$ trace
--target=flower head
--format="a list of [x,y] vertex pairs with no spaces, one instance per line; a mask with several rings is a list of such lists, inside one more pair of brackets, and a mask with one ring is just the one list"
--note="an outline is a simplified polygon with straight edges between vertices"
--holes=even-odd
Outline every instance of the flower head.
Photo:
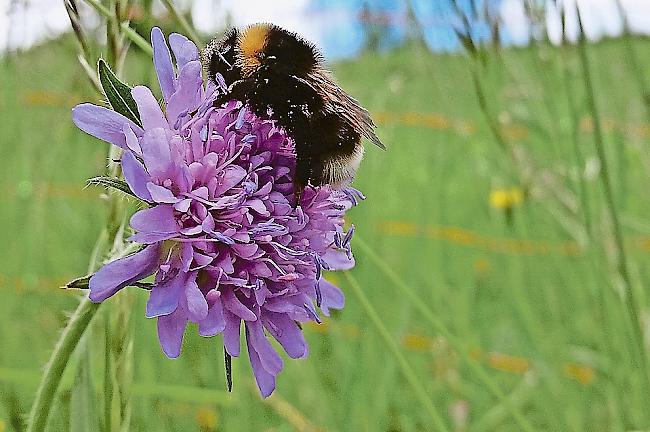
[[323,315],[344,306],[344,297],[341,291],[322,277],[322,270],[350,269],[355,263],[349,247],[353,229],[343,232],[344,213],[362,196],[355,190],[337,191],[325,186],[305,189],[298,207],[292,205],[294,187],[292,179],[296,159],[293,141],[269,119],[258,117],[238,100],[219,107],[212,106],[215,96],[224,89],[211,83],[204,87],[198,53],[194,44],[182,35],[172,34],[168,39],[175,58],[175,68],[162,32],[154,27],[152,34],[155,67],[164,99],[164,113],[149,88],[140,86],[131,89],[141,119],[141,126],[109,109],[84,103],[73,109],[73,120],[83,131],[125,149],[121,160],[124,177],[134,194],[149,205],[133,215],[129,223],[136,233],[128,240],[146,245],[141,251],[105,265],[90,280],[90,300],[101,302],[125,287],[155,274],[145,316],[157,319],[160,344],[165,354],[173,358],[180,355],[183,335],[188,322],[197,323],[200,335],[208,337],[222,334],[227,353],[236,358],[240,353],[240,331],[243,324],[249,358],[261,393],[267,397],[275,387],[275,378],[283,366],[283,361],[267,339],[267,333],[277,340],[291,359],[307,356],[308,348],[298,322],[319,321],[318,305]]

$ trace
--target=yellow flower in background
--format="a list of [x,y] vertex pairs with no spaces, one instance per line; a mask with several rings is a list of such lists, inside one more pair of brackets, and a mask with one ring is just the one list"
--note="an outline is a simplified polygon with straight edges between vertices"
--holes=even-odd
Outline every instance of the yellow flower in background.
[[202,430],[207,431],[215,430],[218,424],[218,416],[217,412],[213,409],[206,407],[199,407],[196,412],[196,419],[198,424]]
[[4,422],[5,421],[0,420],[0,432],[4,432],[6,430],[6,426]]
[[595,371],[590,367],[577,364],[573,363],[567,363],[564,367],[564,372],[566,376],[578,382],[583,385],[590,385],[595,378]]
[[501,210],[510,210],[523,202],[524,198],[524,191],[518,187],[513,187],[505,189],[496,189],[491,192],[489,198],[490,205],[494,208]]
[[406,333],[403,338],[402,343],[404,347],[412,351],[426,352],[432,350],[434,343],[431,339],[424,336],[412,333]]
[[473,266],[474,271],[477,276],[482,277],[486,276],[492,271],[493,267],[491,263],[488,259],[484,258],[479,258],[474,261]]

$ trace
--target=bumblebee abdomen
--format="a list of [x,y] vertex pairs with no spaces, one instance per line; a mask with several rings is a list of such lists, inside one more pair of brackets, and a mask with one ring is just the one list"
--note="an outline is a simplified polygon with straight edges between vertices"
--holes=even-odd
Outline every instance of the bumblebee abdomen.
[[360,134],[355,130],[354,126],[350,124],[342,117],[335,113],[327,112],[315,117],[310,127],[309,134],[314,145],[305,149],[318,164],[310,177],[315,184],[328,184],[336,186],[352,180],[363,152]]

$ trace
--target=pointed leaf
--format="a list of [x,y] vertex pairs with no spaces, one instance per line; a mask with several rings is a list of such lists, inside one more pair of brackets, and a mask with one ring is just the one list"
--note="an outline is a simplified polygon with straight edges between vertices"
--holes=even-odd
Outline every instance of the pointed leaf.
[[104,176],[99,176],[87,180],[87,185],[98,185],[103,186],[107,188],[112,188],[124,193],[132,196],[140,201],[144,202],[133,192],[125,181],[119,179],[114,177]]
[[226,380],[228,392],[232,392],[233,383],[232,378],[232,358],[228,353],[224,347],[224,361],[226,376]]
[[142,125],[136,103],[131,94],[131,88],[120,80],[116,76],[104,60],[100,59],[98,63],[98,73],[101,85],[106,96],[113,110],[125,116],[140,126]]
[[87,275],[82,277],[77,278],[67,283],[63,288],[85,289],[89,289],[89,281],[92,276],[92,273],[91,275]]
[[[60,288],[67,289],[80,289],[85,290],[89,289],[89,282],[93,274],[92,274],[77,278],[69,282]],[[151,291],[154,285],[153,283],[149,282],[135,282],[129,285],[130,286],[135,287],[149,291]]]

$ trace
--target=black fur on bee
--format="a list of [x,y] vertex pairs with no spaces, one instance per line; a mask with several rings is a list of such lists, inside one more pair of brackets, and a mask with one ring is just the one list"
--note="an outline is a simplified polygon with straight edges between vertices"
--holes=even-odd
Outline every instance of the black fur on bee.
[[296,169],[294,178],[297,202],[303,189],[310,183],[314,185],[329,184],[336,188],[345,186],[352,181],[363,155],[362,135],[381,148],[386,149],[374,132],[375,126],[368,112],[337,85],[332,76],[324,67],[322,56],[314,45],[296,34],[272,24],[255,24],[242,30],[231,29],[224,36],[209,43],[202,53],[202,61],[209,79],[216,82],[218,73],[223,76],[229,90],[216,100],[214,104],[219,105],[233,99],[246,103],[258,116],[265,117],[269,115],[293,138],[296,148]]

